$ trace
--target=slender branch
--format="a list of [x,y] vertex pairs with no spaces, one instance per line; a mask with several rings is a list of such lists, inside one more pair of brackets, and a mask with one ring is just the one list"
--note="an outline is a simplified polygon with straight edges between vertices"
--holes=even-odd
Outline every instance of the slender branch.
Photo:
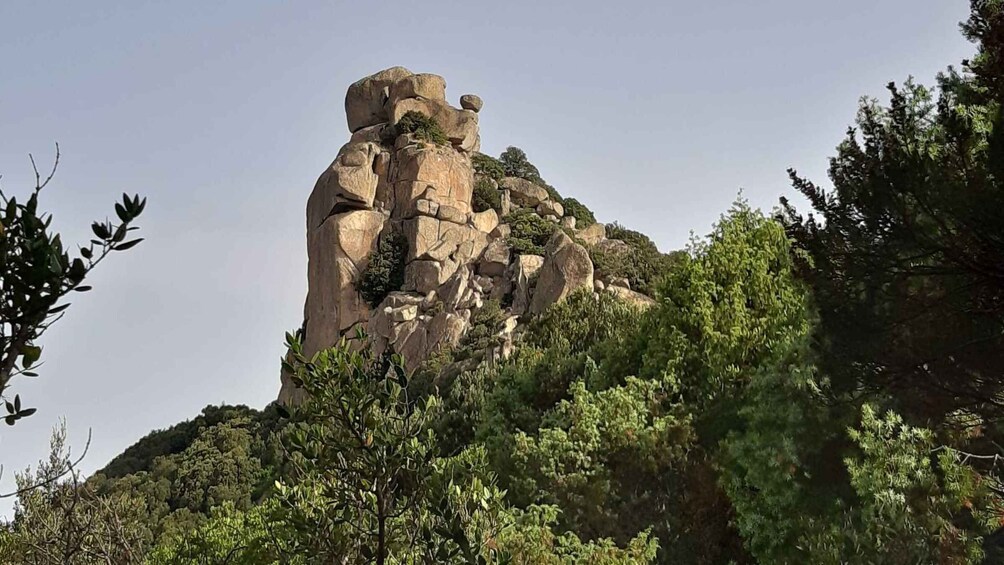
[[14,497],[51,484],[68,474],[73,476],[76,467],[86,457],[92,438],[92,430],[89,428],[87,441],[81,455],[74,461],[68,462],[66,469],[53,476],[25,487],[19,489],[10,493],[0,494],[0,499]]
[[33,171],[36,178],[36,186],[35,190],[39,191],[45,187],[50,182],[54,175],[58,166],[60,158],[60,151],[58,141],[55,145],[56,151],[55,157],[52,169],[44,181],[41,181],[41,177],[32,154],[29,153],[29,158],[32,165]]

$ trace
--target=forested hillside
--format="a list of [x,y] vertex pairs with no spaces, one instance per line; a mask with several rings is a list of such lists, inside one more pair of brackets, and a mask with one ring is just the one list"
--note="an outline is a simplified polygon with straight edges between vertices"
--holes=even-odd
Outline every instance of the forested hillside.
[[[614,222],[597,244],[583,231],[604,216],[549,185],[522,151],[512,147],[497,158],[475,153],[472,215],[492,210],[508,255],[497,273],[510,272],[509,255],[550,257],[576,246],[589,256],[589,283],[536,310],[519,289],[537,284],[537,275],[519,282],[469,308],[456,347],[427,348],[412,357],[396,352],[363,324],[353,325],[333,347],[308,352],[303,329],[286,334],[283,389],[302,400],[265,407],[208,406],[194,419],[148,435],[88,479],[67,470],[63,432],[54,436],[53,457],[20,477],[21,486],[41,485],[19,495],[15,518],[0,531],[0,561],[7,563],[198,563],[835,564],[1004,563],[1004,486],[1001,482],[1004,404],[1004,11],[998,1],[972,0],[972,16],[961,28],[979,52],[926,87],[912,81],[889,84],[886,100],[866,100],[830,162],[830,188],[791,169],[792,190],[808,200],[808,208],[785,197],[768,213],[738,199],[708,234],[671,253],[660,252],[649,238]],[[402,242],[378,241],[362,291],[395,324],[448,317],[433,299],[383,307],[404,282]],[[400,136],[421,136],[422,147],[450,144],[435,122],[416,113],[381,144],[404,146]],[[544,191],[533,206],[501,213],[502,190],[522,190],[522,181]]]

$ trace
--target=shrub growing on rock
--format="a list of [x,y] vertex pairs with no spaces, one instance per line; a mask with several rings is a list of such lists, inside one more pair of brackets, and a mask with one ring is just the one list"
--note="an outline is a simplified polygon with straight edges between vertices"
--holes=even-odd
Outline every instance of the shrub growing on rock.
[[500,164],[505,176],[522,178],[540,186],[547,191],[551,200],[559,203],[563,203],[563,199],[556,189],[550,185],[541,177],[538,169],[528,159],[525,152],[521,149],[517,147],[510,146],[501,154],[498,163]]
[[414,134],[417,139],[440,145],[447,145],[449,141],[439,124],[429,117],[416,111],[407,111],[395,125],[395,137],[408,133]]
[[502,206],[501,193],[492,183],[492,181],[484,177],[480,177],[475,181],[472,198],[472,206],[475,212],[482,212],[490,209],[494,209],[500,213]]
[[490,348],[497,345],[497,337],[505,317],[499,301],[494,299],[485,301],[481,308],[473,310],[470,322],[470,328],[464,336],[456,353],[455,358],[459,360],[465,359],[476,353]]
[[490,156],[479,153],[472,155],[472,164],[475,174],[499,181],[501,181],[506,175],[502,163],[498,160]]
[[568,216],[576,218],[576,227],[580,229],[596,223],[596,219],[592,211],[586,206],[574,198],[567,198],[562,201],[566,218]]
[[626,278],[632,289],[647,295],[653,295],[659,281],[679,259],[675,254],[663,254],[649,238],[641,233],[627,228],[615,222],[607,226],[607,238],[625,242],[630,248],[622,251],[608,250],[595,246],[590,249],[590,256],[595,268],[607,277]]
[[518,208],[503,218],[504,222],[509,224],[512,232],[506,241],[515,254],[528,254],[543,255],[545,246],[553,233],[560,227],[556,224],[544,219],[531,210]]
[[510,146],[501,154],[498,161],[501,165],[506,176],[522,178],[538,184],[543,184],[543,180],[540,176],[539,171],[536,166],[530,163],[525,152],[518,147]]
[[541,183],[541,185],[548,193],[550,200],[558,203],[562,204],[564,203],[564,199],[556,189],[552,186],[546,183]]
[[361,275],[358,289],[363,297],[372,307],[376,307],[390,292],[400,289],[404,282],[404,272],[407,249],[407,240],[404,235],[392,230],[380,235],[376,251],[372,253],[368,265]]

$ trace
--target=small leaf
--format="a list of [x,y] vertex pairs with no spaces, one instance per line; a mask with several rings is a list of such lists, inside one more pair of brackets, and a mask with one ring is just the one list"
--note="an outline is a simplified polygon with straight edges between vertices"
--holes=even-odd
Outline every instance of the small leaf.
[[18,414],[18,418],[22,418],[30,416],[36,412],[38,410],[35,408],[26,408],[28,409],[21,410]]
[[62,273],[63,267],[61,263],[58,255],[54,254],[50,256],[49,266],[49,270],[54,274],[58,274]]
[[86,292],[91,290],[92,286],[85,285],[81,285],[81,286],[76,287],[75,286],[74,291],[79,292]]
[[[40,358],[42,350],[37,346],[30,345],[23,348],[22,353],[23,357],[22,362],[24,368],[28,368],[36,362]],[[19,403],[19,397],[15,396],[15,404]]]
[[122,204],[116,203],[115,208],[116,213],[122,222],[129,222],[131,219],[129,214],[125,208]]
[[131,248],[139,243],[143,241],[143,238],[139,238],[134,240],[133,240],[116,245],[114,248],[117,251],[122,251],[127,250]]
[[82,281],[88,271],[84,263],[80,258],[75,258],[72,263],[68,275],[70,279],[76,282]]
[[97,237],[102,240],[106,240],[110,238],[111,234],[109,230],[106,225],[95,221],[92,225],[92,230]]
[[67,309],[70,305],[70,303],[67,303],[53,308],[48,311],[48,315],[53,315],[63,311]]

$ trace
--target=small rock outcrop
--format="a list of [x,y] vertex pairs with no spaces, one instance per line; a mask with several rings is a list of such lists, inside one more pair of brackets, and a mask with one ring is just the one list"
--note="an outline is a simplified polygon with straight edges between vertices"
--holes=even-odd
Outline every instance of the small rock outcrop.
[[[499,346],[485,354],[485,359],[498,360],[512,352],[512,338],[522,318],[541,312],[579,289],[605,288],[639,305],[649,299],[625,287],[594,285],[593,266],[587,246],[608,245],[602,223],[575,230],[575,217],[566,217],[563,203],[551,198],[549,191],[529,180],[513,177],[490,181],[501,202],[494,209],[476,210],[471,206],[475,180],[472,158],[480,149],[478,117],[485,103],[473,93],[461,96],[458,109],[447,101],[445,80],[438,75],[412,72],[402,67],[392,67],[357,81],[348,88],[344,103],[350,138],[319,177],[306,203],[308,292],[304,308],[303,345],[306,356],[333,345],[343,336],[360,328],[370,336],[372,348],[400,353],[409,371],[443,349],[456,347],[470,329],[473,313],[490,301],[497,301],[503,310],[504,327],[499,328]],[[511,227],[506,221],[507,214],[522,209],[546,219],[556,228],[542,255],[518,254],[510,243]],[[443,133],[434,142],[396,126],[403,116],[422,115]],[[283,374],[279,402],[298,403],[301,391]]]

